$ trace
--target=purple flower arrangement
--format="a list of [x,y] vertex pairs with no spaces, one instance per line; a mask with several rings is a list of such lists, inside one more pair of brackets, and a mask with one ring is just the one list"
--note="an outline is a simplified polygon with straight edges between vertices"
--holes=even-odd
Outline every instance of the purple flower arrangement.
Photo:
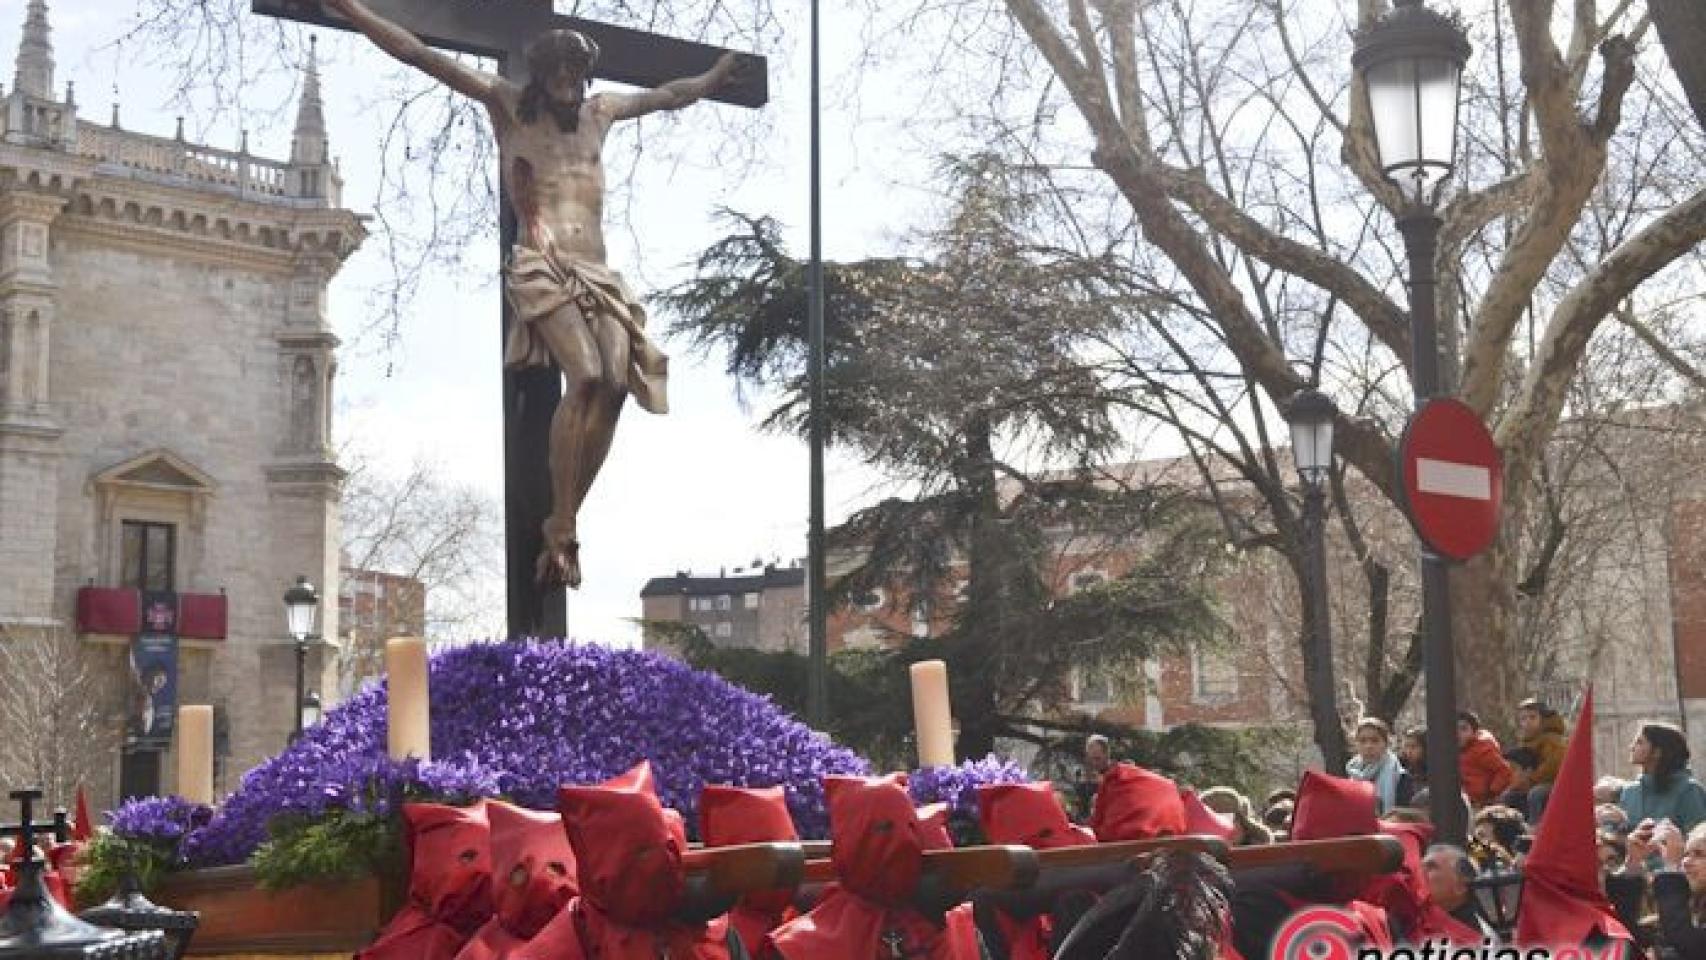
[[113,831],[129,839],[155,844],[175,849],[186,836],[209,823],[213,811],[209,807],[192,803],[178,796],[166,796],[132,799],[108,815]]
[[980,760],[966,760],[958,765],[921,768],[909,776],[909,792],[918,806],[936,802],[947,802],[952,813],[977,819],[976,789],[982,785],[1004,783],[1023,783],[1032,780],[1025,769],[1012,761],[991,754]]
[[[448,649],[431,658],[433,762],[393,762],[386,757],[386,688],[376,683],[335,709],[283,753],[252,769],[205,826],[187,833],[182,850],[191,867],[243,862],[269,837],[269,825],[313,820],[344,811],[389,815],[408,799],[466,800],[498,795],[534,809],[553,809],[558,785],[601,782],[648,758],[653,764],[663,802],[677,809],[696,831],[698,793],[706,783],[783,787],[801,836],[822,838],[828,831],[820,777],[868,772],[865,761],[805,726],[762,697],[664,656],[581,644],[523,641],[478,644]],[[159,800],[132,801],[113,814],[114,831],[170,829]]]
[[919,806],[943,801],[949,805],[949,825],[956,844],[962,846],[984,842],[978,812],[976,791],[979,786],[987,784],[1027,782],[1031,779],[1025,769],[1012,761],[991,754],[980,760],[966,760],[958,765],[921,768],[908,777],[908,790],[915,804]]

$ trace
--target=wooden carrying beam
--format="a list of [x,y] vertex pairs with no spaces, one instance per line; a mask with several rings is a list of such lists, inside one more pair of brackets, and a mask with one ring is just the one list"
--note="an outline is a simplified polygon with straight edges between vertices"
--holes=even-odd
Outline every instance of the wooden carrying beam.
[[791,843],[761,843],[723,847],[690,849],[683,854],[683,864],[686,874],[686,892],[675,914],[677,920],[694,923],[707,921],[728,911],[744,895],[751,892],[794,889],[804,879],[806,860],[800,845]]
[[1233,871],[1275,866],[1298,865],[1309,867],[1322,874],[1336,876],[1369,876],[1397,871],[1403,865],[1404,847],[1397,838],[1383,834],[1325,840],[1299,841],[1280,844],[1234,847],[1225,861]]
[[1191,835],[1053,849],[1038,852],[1039,875],[1036,883],[1024,889],[1004,891],[979,890],[978,900],[1017,916],[1030,916],[1051,910],[1058,897],[1071,891],[1104,892],[1131,879],[1133,872],[1150,856],[1162,850],[1174,850],[1203,853],[1224,862],[1228,855],[1227,844],[1218,837]]
[[[1403,865],[1403,847],[1395,837],[1381,835],[1231,848],[1218,837],[1194,835],[1036,851],[1023,847],[974,847],[926,853],[926,873],[914,902],[939,909],[977,893],[979,898],[1021,916],[1047,911],[1058,895],[1072,890],[1105,891],[1129,879],[1142,860],[1164,849],[1206,853],[1236,872],[1278,866],[1297,866],[1327,877],[1370,876],[1395,871]],[[834,864],[828,859],[812,859],[805,864],[804,882],[819,887],[835,880]],[[1030,858],[1019,857],[1007,851],[1024,851]]]

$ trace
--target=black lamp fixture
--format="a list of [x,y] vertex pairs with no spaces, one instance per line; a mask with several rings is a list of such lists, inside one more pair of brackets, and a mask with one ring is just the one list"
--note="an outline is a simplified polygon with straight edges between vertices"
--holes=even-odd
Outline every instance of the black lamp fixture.
[[1494,929],[1502,939],[1508,942],[1517,925],[1524,877],[1519,870],[1500,857],[1489,862],[1470,881],[1470,889],[1479,913]]
[[319,602],[319,595],[306,575],[301,575],[286,592],[283,599],[286,608],[288,633],[294,639],[300,642],[307,640],[312,634]]
[[283,600],[286,609],[287,629],[294,642],[295,664],[295,695],[290,742],[294,743],[304,730],[308,705],[305,687],[306,658],[315,623],[319,602],[318,593],[306,576],[302,574],[284,595]]
[[1460,81],[1471,47],[1461,26],[1453,19],[1429,9],[1418,0],[1395,0],[1394,10],[1375,25],[1357,36],[1352,66],[1364,77],[1382,173],[1396,184],[1409,204],[1431,209],[1437,201],[1440,189],[1454,168]]
[[1286,415],[1292,438],[1292,451],[1295,467],[1306,485],[1313,488],[1320,488],[1324,483],[1332,466],[1335,406],[1326,395],[1315,389],[1306,389],[1296,394],[1286,409]]
[[81,920],[64,909],[48,894],[43,875],[45,864],[34,850],[36,824],[32,822],[33,804],[44,796],[38,788],[11,792],[10,797],[21,806],[19,841],[25,851],[24,859],[17,864],[18,882],[6,911],[0,915],[0,960],[165,960],[172,955],[163,934],[159,930],[129,931],[106,928]]

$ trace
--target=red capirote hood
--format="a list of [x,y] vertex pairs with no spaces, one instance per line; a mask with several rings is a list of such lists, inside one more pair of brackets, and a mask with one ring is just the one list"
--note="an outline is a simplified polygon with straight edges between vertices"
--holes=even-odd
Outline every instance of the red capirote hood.
[[924,834],[917,813],[905,787],[905,775],[893,774],[883,777],[825,776],[824,783],[832,834],[832,859],[840,882],[851,892],[874,902],[893,905],[903,904],[913,894],[921,874],[923,852],[931,847]]
[[533,936],[578,893],[576,864],[558,813],[527,810],[495,801],[488,806],[493,866],[493,896],[496,916],[509,933],[524,940]]
[[1172,780],[1130,763],[1123,762],[1113,766],[1104,774],[1094,799],[1090,824],[1100,842],[1129,841],[1184,834],[1187,829],[1184,807],[1177,786]]
[[654,793],[650,762],[643,761],[633,769],[601,785],[559,787],[558,806],[575,860],[581,895],[617,922],[638,926],[651,926],[666,922],[680,901],[685,881],[681,858],[687,844],[679,815],[669,816]]
[[427,803],[404,804],[404,834],[409,866],[409,900],[435,919],[470,933],[492,914],[490,833],[486,801],[467,808]]
[[1313,770],[1305,770],[1299,785],[1294,810],[1290,839],[1294,841],[1328,839],[1373,834],[1379,831],[1374,786],[1371,782],[1335,777]]
[[1094,833],[1086,828],[1071,824],[1049,781],[982,785],[976,789],[980,821],[986,837],[992,844],[1017,844],[1043,849],[1086,845],[1097,842]]

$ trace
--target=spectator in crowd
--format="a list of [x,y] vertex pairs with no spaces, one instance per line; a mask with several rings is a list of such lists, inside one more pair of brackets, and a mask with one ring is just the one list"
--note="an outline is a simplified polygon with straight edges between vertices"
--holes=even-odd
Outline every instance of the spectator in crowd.
[[1677,869],[1685,847],[1684,834],[1669,820],[1643,819],[1637,823],[1625,840],[1626,855],[1621,874],[1643,876],[1660,869]]
[[1428,848],[1421,863],[1429,899],[1437,906],[1459,922],[1473,929],[1482,929],[1481,918],[1471,895],[1469,881],[1475,874],[1474,866],[1463,849],[1454,845],[1438,844]]
[[1616,803],[1598,803],[1595,808],[1595,820],[1597,829],[1613,833],[1620,837],[1626,835],[1630,830],[1628,817],[1621,806]]
[[1695,827],[1689,834],[1675,866],[1654,875],[1651,893],[1657,909],[1660,942],[1683,960],[1706,960],[1706,825]]
[[1110,738],[1100,734],[1094,734],[1085,739],[1083,776],[1073,784],[1077,808],[1082,819],[1088,817],[1103,776],[1113,765]]
[[1095,734],[1087,738],[1085,749],[1085,768],[1091,779],[1099,781],[1102,776],[1112,766],[1110,741],[1105,735]]
[[1484,729],[1478,716],[1473,710],[1463,710],[1457,714],[1456,731],[1459,748],[1460,777],[1463,790],[1475,809],[1497,802],[1511,786],[1512,770],[1502,753],[1499,743],[1492,733]]
[[1371,717],[1359,720],[1355,733],[1356,754],[1347,761],[1346,776],[1352,779],[1371,782],[1375,789],[1377,814],[1383,814],[1397,804],[1399,795],[1408,795],[1408,787],[1400,782],[1406,775],[1404,768],[1391,749],[1391,730],[1383,720]]
[[1401,788],[1396,805],[1406,807],[1421,807],[1427,804],[1427,782],[1426,731],[1425,727],[1412,727],[1405,730],[1400,742],[1398,756],[1407,776],[1401,781]]
[[1609,875],[1621,869],[1627,857],[1627,850],[1624,838],[1619,834],[1613,831],[1602,829],[1597,832],[1597,848],[1602,876]]
[[1218,813],[1232,817],[1238,834],[1231,842],[1235,845],[1266,845],[1274,842],[1272,833],[1265,824],[1255,821],[1250,801],[1231,787],[1217,786],[1203,791],[1198,797],[1204,806]]
[[1674,726],[1661,723],[1644,724],[1630,748],[1630,762],[1643,770],[1640,779],[1623,787],[1618,802],[1631,823],[1647,819],[1671,821],[1685,834],[1706,819],[1706,793],[1687,767],[1690,751],[1684,734]]
[[1504,756],[1510,767],[1512,774],[1510,788],[1502,799],[1502,805],[1511,807],[1526,815],[1528,811],[1529,794],[1534,788],[1533,778],[1539,763],[1539,758],[1533,750],[1526,747],[1519,747],[1507,752]]
[[[1542,816],[1547,799],[1562,762],[1567,743],[1567,729],[1562,714],[1537,698],[1530,698],[1519,704],[1517,714],[1520,747],[1533,751],[1536,761],[1529,783],[1523,809],[1529,821],[1537,824]],[[1506,803],[1511,804],[1512,798],[1507,795]]]
[[1623,788],[1630,782],[1618,777],[1607,775],[1596,781],[1594,788],[1594,799],[1597,804],[1617,804],[1620,800]]
[[1510,807],[1499,805],[1490,805],[1482,808],[1475,814],[1472,830],[1476,838],[1483,843],[1495,846],[1507,854],[1513,855],[1518,852],[1519,841],[1527,834],[1527,825],[1520,811]]

